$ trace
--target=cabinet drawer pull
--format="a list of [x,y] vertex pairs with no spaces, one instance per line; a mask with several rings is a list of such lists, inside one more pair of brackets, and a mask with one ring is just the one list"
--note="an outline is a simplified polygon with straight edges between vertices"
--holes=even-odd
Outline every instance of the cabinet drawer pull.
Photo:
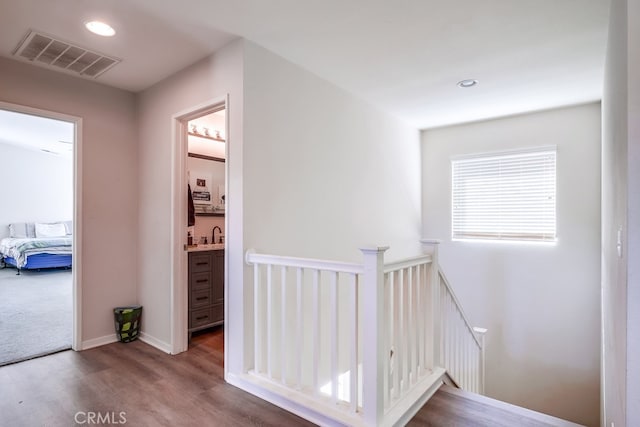
[[198,283],[201,283],[208,282],[208,279],[200,279],[195,281]]
[[208,265],[208,262],[198,262],[195,264],[199,266],[202,265]]
[[204,315],[206,316],[202,316],[196,317],[196,320],[202,320],[208,318],[208,316]]
[[208,299],[209,298],[205,296],[203,297],[198,297],[195,299],[199,301]]

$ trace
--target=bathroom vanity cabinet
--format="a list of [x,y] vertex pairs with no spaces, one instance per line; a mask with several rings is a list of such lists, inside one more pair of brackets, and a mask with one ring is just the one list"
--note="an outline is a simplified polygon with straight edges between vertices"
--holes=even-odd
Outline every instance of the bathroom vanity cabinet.
[[188,309],[189,318],[188,325],[189,338],[192,332],[218,325],[224,323],[224,249],[219,250],[193,251],[188,253],[189,267],[188,294],[189,294]]

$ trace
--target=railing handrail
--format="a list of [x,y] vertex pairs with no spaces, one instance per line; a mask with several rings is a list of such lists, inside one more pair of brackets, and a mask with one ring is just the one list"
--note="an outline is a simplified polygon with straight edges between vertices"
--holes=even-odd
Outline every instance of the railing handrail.
[[364,271],[362,264],[326,260],[309,258],[305,258],[284,256],[263,254],[256,253],[251,251],[247,251],[246,256],[246,260],[247,264],[267,264],[297,268],[304,268],[342,273],[357,274],[362,274]]
[[386,264],[385,263],[383,267],[383,271],[385,274],[394,271],[406,268],[414,267],[426,263],[431,262],[432,258],[430,254],[425,254],[419,256],[413,257]]
[[451,297],[459,312],[467,328],[471,333],[471,335],[479,348],[481,349],[482,345],[476,334],[474,327],[472,327],[463,309],[461,304],[448,281],[444,273],[441,269],[438,269],[438,273],[442,281]]

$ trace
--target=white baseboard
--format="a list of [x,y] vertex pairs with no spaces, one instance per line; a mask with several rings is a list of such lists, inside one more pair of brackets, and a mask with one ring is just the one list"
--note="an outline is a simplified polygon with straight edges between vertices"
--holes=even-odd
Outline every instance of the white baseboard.
[[143,342],[152,346],[168,354],[172,354],[172,349],[170,344],[156,338],[144,332],[141,332],[139,338]]
[[118,338],[115,333],[101,337],[95,338],[83,341],[81,344],[81,350],[85,350],[116,342],[118,342]]
[[[356,415],[336,410],[293,390],[281,387],[277,384],[248,374],[240,375],[228,373],[225,378],[227,382],[241,389],[320,426],[332,427],[345,426],[365,426],[364,419]],[[446,375],[446,370],[437,367],[432,373],[414,385],[411,391],[400,401],[395,403],[385,415],[381,425],[388,426],[401,426],[406,425],[433,394],[437,391]]]
[[[92,339],[87,340],[82,342],[80,350],[85,350],[97,347],[108,344],[114,343],[120,341],[115,333],[108,335]],[[171,346],[167,343],[143,332],[141,332],[138,339],[168,354],[171,354]]]
[[327,427],[334,427],[357,426],[361,425],[355,417],[344,417],[345,419],[340,421],[341,416],[331,411],[326,411],[327,408],[316,405],[313,401],[304,398],[304,396],[295,396],[295,393],[288,393],[288,396],[270,390],[270,385],[264,383],[249,375],[237,375],[232,373],[228,373],[225,378],[228,383],[275,405],[320,426]]
[[446,371],[442,368],[435,368],[430,375],[422,379],[412,387],[411,391],[407,394],[389,410],[386,416],[387,420],[394,426],[403,426],[407,424],[436,392],[445,381],[447,376]]

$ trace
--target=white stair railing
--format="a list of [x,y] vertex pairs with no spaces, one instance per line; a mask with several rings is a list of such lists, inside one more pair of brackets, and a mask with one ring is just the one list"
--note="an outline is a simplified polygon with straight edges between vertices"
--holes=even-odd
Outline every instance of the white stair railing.
[[441,344],[441,363],[450,377],[460,388],[480,394],[484,394],[484,335],[487,329],[479,328],[473,328],[466,317],[444,274],[440,270],[439,275],[439,281],[441,300],[442,323]]
[[[356,307],[358,303],[358,282],[364,268],[357,264],[259,254],[248,252],[246,258],[254,270],[254,364],[251,373],[323,401],[328,400],[336,406],[339,402],[342,410],[348,406],[350,412],[355,413],[360,399],[357,394],[358,388],[349,386],[360,383],[358,376],[358,310],[339,311],[341,307]],[[349,369],[344,369],[344,360],[348,360]],[[344,338],[347,329],[348,338]]]
[[446,375],[458,386],[471,391],[482,392],[484,381],[482,338],[474,333],[446,279],[437,266],[437,245],[433,245],[432,253],[390,264],[384,264],[385,247],[364,248],[362,264],[259,254],[249,250],[246,256],[247,263],[253,266],[253,339],[254,349],[253,366],[248,373],[260,385],[315,412],[344,424],[373,426],[400,424],[407,421],[439,386]]
[[403,397],[407,391],[423,377],[432,373],[431,354],[433,346],[429,329],[429,312],[423,308],[430,306],[431,296],[429,277],[432,266],[431,255],[425,255],[384,266],[384,328],[383,333],[385,348],[389,349],[389,357],[384,359],[385,367],[383,379],[385,380],[384,395],[385,408],[388,408]]
[[[434,357],[434,363],[445,368],[450,379],[460,388],[480,394],[484,394],[485,374],[485,351],[484,338],[487,330],[483,328],[473,327],[467,318],[457,297],[442,270],[438,267],[432,271],[431,280],[438,285],[434,289],[434,325],[436,330],[434,334],[437,341]],[[421,243],[431,247],[431,252],[434,264],[438,264],[440,240],[425,240]]]

